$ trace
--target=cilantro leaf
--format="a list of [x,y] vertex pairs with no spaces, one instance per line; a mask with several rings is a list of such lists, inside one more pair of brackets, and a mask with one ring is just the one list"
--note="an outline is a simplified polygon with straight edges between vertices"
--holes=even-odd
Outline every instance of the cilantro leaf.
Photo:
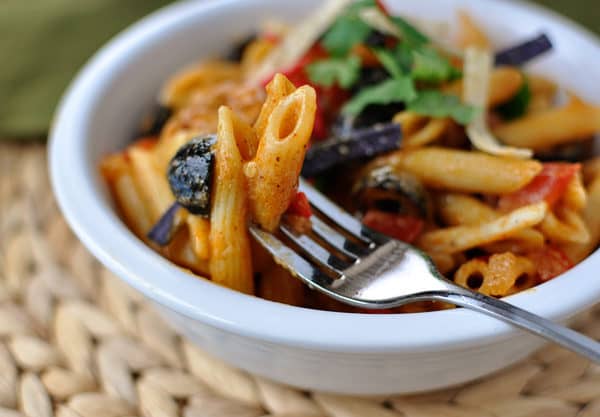
[[441,55],[434,49],[430,47],[415,48],[412,52],[414,63],[412,70],[413,79],[431,83],[439,83],[458,78],[463,74],[459,70],[452,66],[449,60]]
[[522,86],[513,98],[497,107],[496,110],[505,120],[512,120],[521,116],[526,112],[531,100],[531,91],[529,83],[526,79]]
[[400,78],[401,77],[410,74],[413,64],[412,49],[403,43],[399,43],[396,48],[392,50],[388,49],[372,49],[373,53],[375,54],[382,65],[392,77]]
[[441,118],[442,117],[450,117],[459,123],[465,125],[471,122],[479,110],[471,106],[463,104],[457,96],[450,94],[445,94],[435,90],[427,90],[419,92],[415,100],[408,103],[407,109],[421,115]]
[[351,55],[345,58],[332,58],[315,61],[306,68],[310,79],[313,83],[327,87],[331,86],[337,82],[341,88],[347,89],[354,85],[360,76],[361,60],[356,55]]
[[327,51],[333,56],[338,57],[343,57],[356,45],[363,42],[367,37],[372,29],[365,23],[356,14],[348,13],[340,16],[325,34],[322,40],[322,44]]
[[431,41],[429,38],[415,27],[400,17],[396,16],[391,16],[390,18],[391,20],[399,30],[402,36],[402,40],[404,40],[409,44],[413,46],[419,46],[427,44]]
[[397,59],[391,51],[387,49],[373,49],[372,51],[376,56],[381,64],[392,77],[396,78],[400,78],[404,76],[405,72],[400,64]]
[[390,79],[376,85],[364,89],[343,106],[342,113],[349,115],[359,115],[368,105],[375,104],[388,104],[396,102],[408,102],[414,100],[417,96],[414,84],[410,77],[404,76],[400,78]]

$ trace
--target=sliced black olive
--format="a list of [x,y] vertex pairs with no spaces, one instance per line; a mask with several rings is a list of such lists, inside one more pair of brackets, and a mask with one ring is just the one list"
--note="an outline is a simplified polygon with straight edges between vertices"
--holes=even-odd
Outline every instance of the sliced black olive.
[[353,188],[353,192],[360,211],[365,212],[369,209],[374,208],[384,211],[413,215],[429,219],[431,215],[431,200],[427,191],[417,178],[407,172],[398,172],[389,166],[384,166],[373,169],[358,179]]
[[141,131],[139,136],[155,136],[159,135],[162,129],[172,115],[173,113],[172,109],[163,105],[158,105],[153,114],[148,118]]
[[235,44],[225,56],[226,60],[234,62],[240,62],[243,56],[245,50],[249,44],[256,40],[257,36],[256,34],[252,34],[236,44]]
[[214,154],[212,147],[216,141],[216,135],[210,135],[199,138],[195,138],[180,148],[171,161],[168,170],[168,180],[172,191],[178,203],[187,209],[192,214],[208,217],[210,213],[210,208],[212,180],[214,165]]

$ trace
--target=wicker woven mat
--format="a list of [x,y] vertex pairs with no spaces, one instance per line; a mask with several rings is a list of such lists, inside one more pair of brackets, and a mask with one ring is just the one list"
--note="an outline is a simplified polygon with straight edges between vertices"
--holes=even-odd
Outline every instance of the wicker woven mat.
[[[547,347],[526,361],[488,379],[462,387],[424,395],[371,399],[363,399],[297,391],[238,371],[207,355],[168,328],[142,298],[99,265],[69,231],[54,202],[48,184],[44,148],[0,145],[0,417],[47,417],[55,415],[64,417],[175,416],[197,417],[312,416],[357,417],[381,416],[388,417],[483,417],[496,416],[583,417],[600,416],[600,367],[556,347]],[[587,312],[578,318],[575,326],[590,335],[600,338],[600,310]]]

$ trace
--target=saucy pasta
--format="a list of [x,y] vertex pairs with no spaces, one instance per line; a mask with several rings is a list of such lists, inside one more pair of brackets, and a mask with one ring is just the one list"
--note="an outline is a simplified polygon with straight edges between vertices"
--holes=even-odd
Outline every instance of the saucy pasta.
[[[296,28],[270,22],[223,59],[204,60],[171,77],[159,94],[159,110],[144,123],[138,139],[121,152],[104,157],[100,168],[123,220],[138,237],[168,259],[197,276],[245,293],[294,305],[342,311],[359,311],[312,291],[277,265],[247,232],[250,222],[276,234],[281,221],[299,233],[311,233],[311,205],[297,189],[300,174],[374,230],[414,245],[428,253],[443,275],[461,285],[494,297],[507,296],[555,278],[592,253],[600,242],[600,164],[591,151],[594,137],[600,130],[600,106],[587,102],[544,77],[527,72],[525,64],[552,49],[551,40],[543,34],[508,49],[495,51],[485,31],[467,11],[458,11],[456,33],[435,39],[426,25],[391,14],[382,1],[331,0]],[[425,311],[448,307],[434,303],[421,303],[394,309],[398,312]]]

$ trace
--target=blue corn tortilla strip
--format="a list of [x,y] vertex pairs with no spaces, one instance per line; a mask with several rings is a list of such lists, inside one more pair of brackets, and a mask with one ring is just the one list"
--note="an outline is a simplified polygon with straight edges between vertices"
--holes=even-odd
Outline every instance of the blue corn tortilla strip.
[[146,237],[160,246],[166,246],[171,240],[175,232],[174,221],[178,210],[182,207],[179,203],[175,202],[162,216],[149,232]]
[[399,147],[402,135],[401,126],[395,123],[390,123],[386,124],[378,124],[367,128],[357,129],[350,132],[349,136],[345,138],[335,137],[324,142],[313,144],[307,152],[302,170],[302,175],[306,177],[311,177],[319,174],[337,165],[358,159],[371,157],[397,149]]
[[541,34],[541,35],[510,48],[504,50],[497,53],[495,57],[495,66],[520,66],[554,48],[551,41],[546,34]]

